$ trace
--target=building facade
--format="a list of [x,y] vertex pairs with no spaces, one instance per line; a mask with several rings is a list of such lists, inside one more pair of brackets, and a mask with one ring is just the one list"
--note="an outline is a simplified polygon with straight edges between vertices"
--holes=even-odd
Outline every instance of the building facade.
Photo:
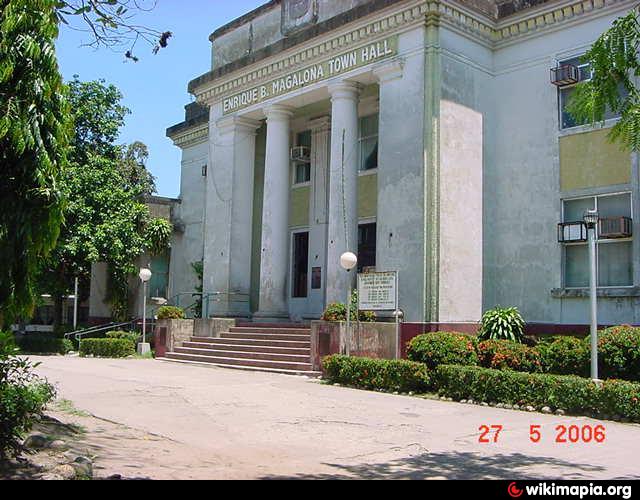
[[588,324],[588,263],[586,243],[558,243],[558,223],[580,220],[585,209],[596,207],[612,224],[624,220],[625,232],[602,231],[598,245],[600,314],[602,324],[640,323],[640,243],[633,235],[638,219],[638,157],[607,141],[607,130],[616,120],[612,117],[596,129],[575,123],[564,107],[576,81],[550,82],[550,69],[570,65],[582,80],[590,74],[579,58],[611,23],[635,4],[626,0],[349,0],[273,0],[212,33],[212,70],[188,84],[197,102],[187,106],[185,121],[166,132],[183,152],[180,203],[176,209],[179,225],[171,253],[171,294],[193,291],[199,283],[191,264],[203,261],[202,289],[213,298],[206,309],[209,316],[252,317],[255,321],[318,318],[328,303],[345,300],[349,275],[339,267],[339,256],[347,250],[359,254],[359,270],[399,271],[399,301],[407,322],[435,328],[474,328],[484,310],[498,305],[518,307],[528,322],[549,329]]

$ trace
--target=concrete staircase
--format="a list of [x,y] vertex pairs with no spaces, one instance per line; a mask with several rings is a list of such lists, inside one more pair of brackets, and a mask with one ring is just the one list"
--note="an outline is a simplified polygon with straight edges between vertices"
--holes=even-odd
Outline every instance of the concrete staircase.
[[174,361],[204,363],[215,365],[220,367],[318,377],[321,373],[312,371],[310,355],[310,329],[306,327],[286,325],[244,325],[230,328],[228,332],[221,334],[220,338],[193,337],[172,352],[166,353],[166,359]]

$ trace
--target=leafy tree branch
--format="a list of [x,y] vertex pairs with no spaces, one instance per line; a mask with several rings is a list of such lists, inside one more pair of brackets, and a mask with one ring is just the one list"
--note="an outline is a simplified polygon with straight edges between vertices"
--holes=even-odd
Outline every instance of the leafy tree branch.
[[640,75],[640,61],[638,57],[640,46],[640,33],[639,10],[637,6],[626,15],[614,21],[613,26],[599,37],[584,57],[584,61],[590,64],[592,75],[591,80],[579,83],[568,107],[569,112],[581,123],[588,123],[595,125],[603,122],[608,111],[620,116],[619,120],[610,131],[610,140],[618,142],[633,151],[640,151],[640,92],[637,86],[637,80]]
[[152,11],[157,6],[157,0],[58,0],[57,5],[57,13],[59,21],[72,29],[88,33],[91,37],[91,41],[85,45],[96,48],[104,47],[115,50],[123,50],[127,58],[137,62],[138,58],[134,53],[136,45],[141,41],[153,47],[153,53],[157,53],[161,49],[167,47],[168,42],[172,35],[170,31],[162,31],[135,23],[138,14]]

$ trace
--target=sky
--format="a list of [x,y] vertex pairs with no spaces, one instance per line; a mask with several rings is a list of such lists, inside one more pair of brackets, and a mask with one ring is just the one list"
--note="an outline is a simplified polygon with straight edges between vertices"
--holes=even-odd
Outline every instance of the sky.
[[211,70],[211,46],[208,37],[215,29],[263,4],[266,0],[159,0],[154,11],[138,14],[135,23],[174,33],[168,47],[153,55],[151,46],[140,42],[134,53],[141,59],[136,63],[126,60],[122,52],[106,48],[96,49],[82,45],[91,41],[89,34],[76,31],[62,25],[57,47],[60,70],[65,80],[71,80],[75,74],[83,81],[103,79],[119,88],[124,95],[123,104],[131,110],[119,139],[119,143],[129,143],[139,140],[149,146],[150,156],[147,166],[156,179],[158,194],[162,196],[175,197],[179,196],[181,152],[166,136],[166,128],[184,121],[184,106],[194,99],[187,91],[188,81]]

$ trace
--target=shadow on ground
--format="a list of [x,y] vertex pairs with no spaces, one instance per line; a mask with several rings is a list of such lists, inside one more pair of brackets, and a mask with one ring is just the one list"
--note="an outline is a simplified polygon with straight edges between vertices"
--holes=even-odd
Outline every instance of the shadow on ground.
[[535,457],[517,453],[488,456],[465,452],[445,452],[441,453],[427,453],[382,463],[364,463],[355,465],[323,464],[336,469],[335,473],[309,474],[301,474],[284,476],[272,475],[261,479],[326,479],[453,479],[457,480],[498,479],[512,479],[516,477],[523,480],[527,478],[581,480],[591,479],[600,472],[605,471],[603,467],[587,464],[573,463],[549,457]]

